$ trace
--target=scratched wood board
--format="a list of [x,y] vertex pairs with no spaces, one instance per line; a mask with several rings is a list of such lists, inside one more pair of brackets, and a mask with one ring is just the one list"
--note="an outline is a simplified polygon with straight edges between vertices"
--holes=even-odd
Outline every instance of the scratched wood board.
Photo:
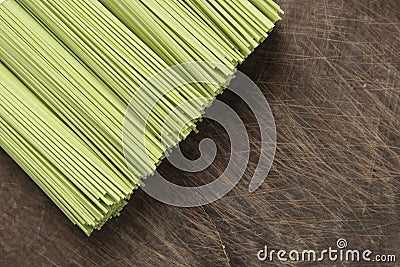
[[[120,216],[107,224],[103,230],[88,238],[71,223],[29,178],[4,152],[0,151],[0,266],[46,265],[69,266],[258,266],[257,251],[267,245],[274,248],[321,250],[335,245],[338,238],[347,239],[349,247],[372,250],[382,254],[399,254],[400,244],[400,36],[400,9],[398,0],[373,1],[361,0],[332,1],[282,0],[278,2],[287,13],[269,38],[240,68],[259,85],[269,102],[276,118],[278,137],[277,155],[270,176],[257,192],[250,194],[247,189],[258,159],[260,144],[255,119],[245,105],[229,91],[219,98],[234,108],[246,124],[251,144],[251,161],[244,177],[235,189],[222,199],[204,207],[186,209],[167,206],[138,191]],[[194,159],[199,156],[198,145],[203,138],[212,138],[218,146],[218,155],[213,165],[201,173],[193,174],[177,170],[167,162],[162,164],[160,171],[173,182],[184,185],[200,185],[211,181],[224,171],[229,151],[228,136],[216,123],[207,120],[199,125],[200,133],[191,135],[180,147],[187,157]]]

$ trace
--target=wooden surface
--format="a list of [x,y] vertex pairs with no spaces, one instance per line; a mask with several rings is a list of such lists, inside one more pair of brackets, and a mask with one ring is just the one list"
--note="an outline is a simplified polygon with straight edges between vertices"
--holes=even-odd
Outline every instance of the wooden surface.
[[[0,151],[0,266],[32,266],[49,265],[72,266],[228,266],[259,265],[256,254],[265,245],[280,249],[323,249],[336,245],[337,238],[346,238],[350,248],[369,249],[382,254],[396,254],[400,262],[400,15],[399,0],[352,0],[338,1],[281,0],[280,4],[286,12],[284,19],[266,42],[240,68],[258,83],[270,103],[276,118],[279,139],[277,156],[269,177],[259,190],[250,195],[247,190],[255,165],[258,160],[259,134],[254,126],[255,120],[244,105],[229,92],[219,98],[234,107],[246,123],[252,143],[251,162],[245,176],[236,188],[224,198],[212,204],[200,208],[184,209],[167,206],[154,200],[141,191],[137,192],[120,217],[107,224],[103,230],[88,238],[74,226],[4,152]],[[199,126],[200,134],[192,136],[181,145],[188,157],[196,159],[198,142],[205,137],[213,138],[219,149],[219,155],[211,168],[199,174],[185,174],[165,163],[159,169],[174,182],[182,184],[200,184],[208,182],[221,173],[226,163],[227,137],[219,127],[210,121],[206,121]]]

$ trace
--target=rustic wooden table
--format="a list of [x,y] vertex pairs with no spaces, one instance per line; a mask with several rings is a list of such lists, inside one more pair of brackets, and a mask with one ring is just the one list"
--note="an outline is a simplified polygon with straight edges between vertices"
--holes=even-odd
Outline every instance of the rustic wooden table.
[[[164,205],[138,190],[120,217],[107,224],[103,230],[88,238],[75,227],[4,152],[0,151],[0,266],[38,266],[42,265],[101,266],[227,266],[260,265],[256,253],[266,245],[272,248],[321,250],[330,246],[335,247],[337,238],[346,238],[349,248],[369,249],[380,254],[396,254],[400,261],[400,8],[399,0],[338,0],[334,1],[280,0],[280,4],[287,13],[269,39],[240,68],[257,82],[269,101],[275,115],[278,132],[278,149],[275,162],[269,177],[259,190],[250,195],[247,190],[258,156],[260,145],[254,119],[245,105],[229,92],[219,98],[236,109],[248,126],[252,147],[251,162],[244,178],[235,189],[224,198],[212,204],[199,208],[183,209]],[[159,169],[173,181],[182,184],[203,184],[222,172],[229,149],[226,136],[217,125],[210,121],[205,121],[199,126],[201,134],[191,136],[181,147],[188,157],[197,157],[198,142],[205,137],[213,138],[219,149],[219,155],[212,166],[199,174],[190,174],[180,171],[165,163]]]

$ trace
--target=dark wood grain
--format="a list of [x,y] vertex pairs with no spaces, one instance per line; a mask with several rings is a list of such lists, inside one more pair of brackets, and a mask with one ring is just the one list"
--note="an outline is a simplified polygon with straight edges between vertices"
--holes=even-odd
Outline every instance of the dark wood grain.
[[[335,245],[338,238],[346,238],[351,247],[367,248],[383,254],[396,254],[400,261],[400,11],[399,0],[338,0],[334,1],[282,0],[280,4],[286,12],[283,20],[269,38],[240,68],[258,83],[270,103],[276,118],[278,133],[278,151],[273,168],[268,178],[259,190],[250,195],[247,190],[258,156],[260,145],[254,119],[245,105],[228,92],[219,98],[236,109],[248,127],[252,147],[251,162],[244,178],[235,189],[224,198],[214,203],[200,208],[183,209],[164,205],[138,190],[120,217],[108,223],[103,230],[88,238],[75,227],[4,152],[0,151],[0,266],[196,266],[228,266],[259,265],[256,254],[264,245],[285,249],[322,249]],[[188,174],[175,169],[166,162],[159,169],[175,182],[182,184],[199,184],[209,181],[223,171],[228,151],[227,138],[219,126],[208,120],[199,125],[200,134],[193,135],[180,146],[189,158],[197,157],[198,142],[205,137],[210,137],[218,144],[219,154],[212,167],[198,174]]]

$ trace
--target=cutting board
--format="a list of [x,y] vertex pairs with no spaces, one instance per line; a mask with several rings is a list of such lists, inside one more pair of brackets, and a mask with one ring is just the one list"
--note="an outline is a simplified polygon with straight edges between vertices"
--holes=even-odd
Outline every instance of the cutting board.
[[[248,186],[258,160],[261,145],[255,119],[246,105],[229,91],[218,99],[233,107],[246,124],[251,144],[251,160],[243,178],[233,191],[222,199],[203,207],[193,208],[177,208],[160,203],[141,191],[136,192],[120,217],[111,221],[100,231],[88,238],[64,216],[61,212],[13,161],[0,150],[0,266],[259,266],[257,252],[266,246],[276,249],[308,249],[321,250],[335,246],[339,238],[346,239],[349,248],[368,249],[381,254],[397,254],[400,248],[400,8],[398,0],[369,1],[365,0],[310,1],[306,0],[280,0],[279,4],[287,12],[270,37],[239,69],[256,82],[268,100],[275,116],[278,135],[277,155],[272,170],[263,185],[254,193],[248,193]],[[200,133],[191,135],[181,146],[183,153],[192,160],[199,157],[198,144],[205,137],[213,139],[218,148],[218,155],[214,163],[206,170],[193,174],[178,170],[166,161],[160,167],[160,171],[173,182],[182,185],[199,185],[210,182],[224,171],[229,151],[229,139],[217,123],[206,120],[199,125]],[[276,260],[274,265],[285,265]]]

